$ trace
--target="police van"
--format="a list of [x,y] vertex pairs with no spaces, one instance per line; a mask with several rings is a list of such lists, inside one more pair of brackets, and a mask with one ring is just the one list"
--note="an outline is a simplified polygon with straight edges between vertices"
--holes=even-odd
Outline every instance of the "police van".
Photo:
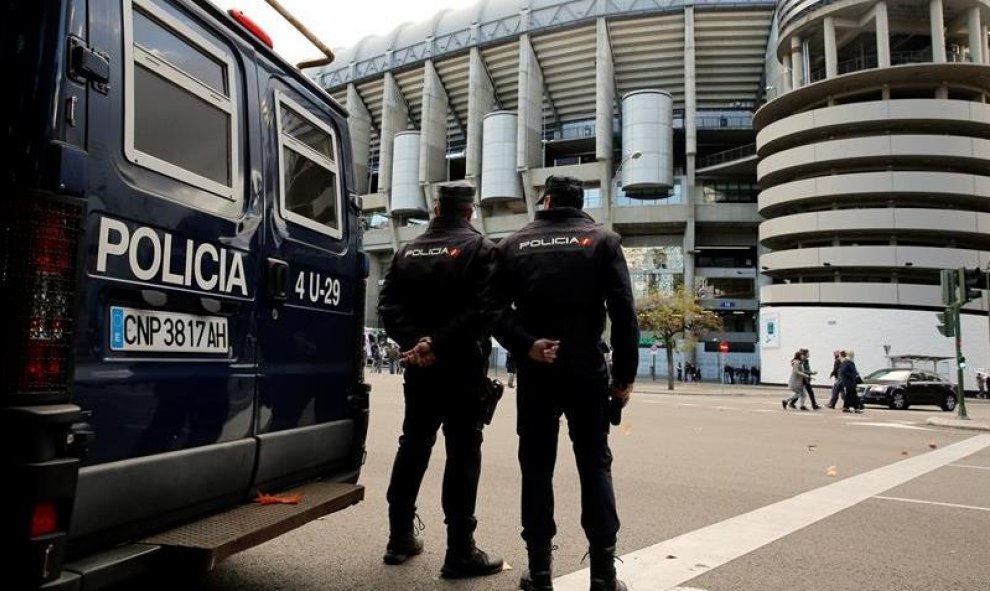
[[[245,18],[228,15],[205,0],[48,0],[4,3],[0,10],[0,50],[6,75],[2,113],[6,149],[0,179],[0,539],[3,588],[97,589],[154,568],[210,568],[225,557],[363,499],[357,480],[363,460],[368,413],[368,389],[364,382],[364,295],[369,262],[362,250],[344,109],[274,52],[262,31]],[[300,496],[298,504],[251,504],[258,494]]]

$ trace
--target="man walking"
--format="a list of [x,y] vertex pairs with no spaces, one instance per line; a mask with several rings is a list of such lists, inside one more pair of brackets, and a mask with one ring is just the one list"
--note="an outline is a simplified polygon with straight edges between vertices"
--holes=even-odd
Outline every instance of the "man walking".
[[829,375],[834,381],[829,401],[826,407],[834,409],[840,395],[844,389],[842,381],[839,376],[839,370],[845,358],[846,351],[833,351],[833,357],[834,357],[832,370]]
[[800,351],[802,355],[802,366],[804,373],[810,376],[803,379],[803,387],[806,391],[810,399],[813,411],[821,408],[817,403],[811,381],[813,376],[818,373],[811,370],[810,361],[810,353],[808,349],[801,349]]
[[[517,392],[519,448],[518,454],[522,475],[522,535],[527,545],[529,568],[520,581],[520,589],[545,591],[552,589],[551,550],[556,527],[553,517],[553,477],[561,415],[566,416],[581,481],[582,524],[590,546],[591,590],[626,590],[625,584],[617,580],[614,563],[616,539],[619,526],[611,475],[612,456],[607,441],[610,419],[617,424],[618,414],[630,395],[638,364],[638,331],[628,270],[617,234],[605,230],[583,211],[583,191],[580,181],[571,177],[549,177],[541,201],[545,208],[537,213],[536,220],[498,244],[511,305],[497,325],[496,336],[517,358],[519,382]],[[612,382],[609,386],[606,362],[600,346],[606,310],[611,320]]]
[[423,545],[413,532],[417,497],[439,427],[443,427],[447,456],[441,499],[447,527],[447,551],[441,575],[449,579],[493,574],[502,571],[503,559],[487,554],[476,547],[473,535],[476,527],[475,509],[481,462],[480,401],[490,347],[490,329],[501,308],[495,295],[496,253],[493,245],[469,224],[473,211],[473,191],[471,187],[441,187],[435,216],[424,234],[398,250],[386,276],[379,300],[379,312],[388,335],[397,342],[403,351],[405,414],[388,492],[390,535],[384,559],[386,564],[400,564],[423,551]]
[[861,381],[860,375],[854,361],[855,355],[854,351],[848,350],[845,357],[840,366],[838,374],[843,385],[844,393],[844,401],[842,412],[850,412],[861,413],[863,406],[859,398],[857,390],[857,386]]

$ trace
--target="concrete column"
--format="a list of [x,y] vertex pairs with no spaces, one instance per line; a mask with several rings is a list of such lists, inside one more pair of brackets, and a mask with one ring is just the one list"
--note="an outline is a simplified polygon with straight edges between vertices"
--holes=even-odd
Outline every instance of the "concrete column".
[[930,16],[930,25],[932,44],[932,54],[934,63],[945,63],[947,60],[945,47],[946,43],[945,39],[943,5],[942,0],[929,0]]
[[466,177],[472,179],[479,177],[481,172],[482,133],[484,116],[493,110],[494,104],[494,90],[480,52],[477,47],[472,47],[470,53],[468,84],[467,132],[465,153],[466,165]]
[[[449,108],[448,97],[432,60],[427,60],[424,65],[424,83],[422,95],[419,177],[421,183],[432,183],[446,180],[447,115]],[[432,205],[428,194],[427,203],[428,207]]]
[[369,113],[354,84],[348,84],[347,91],[346,106],[349,113],[348,126],[351,144],[355,190],[360,195],[366,194],[369,189],[369,168],[371,131],[372,121]]
[[542,136],[544,83],[542,71],[528,34],[520,36],[519,43],[518,95],[517,168],[523,170],[542,166]]
[[783,94],[792,90],[792,73],[791,58],[790,54],[785,54],[783,58],[783,70],[780,79],[780,83],[782,87],[779,94]]
[[391,187],[391,178],[393,162],[393,146],[395,134],[407,129],[409,117],[408,110],[400,89],[391,72],[386,72],[384,77],[379,155],[379,192],[388,192]]
[[982,51],[983,55],[983,64],[990,64],[990,26],[985,24],[982,26],[981,37],[983,43],[983,47]]
[[[685,23],[684,75],[685,113],[684,119],[686,160],[684,184],[682,188],[685,201],[686,212],[685,233],[683,239],[683,257],[685,290],[688,298],[693,298],[695,274],[695,235],[696,213],[694,196],[695,190],[695,173],[697,149],[697,109],[696,64],[694,10],[693,6],[686,6],[684,15]],[[691,350],[685,354],[685,360],[692,363],[696,361],[695,352]]]
[[381,288],[380,282],[384,279],[385,274],[384,269],[387,264],[386,257],[391,257],[391,253],[369,253],[369,275],[367,279],[367,288],[365,302],[365,323],[367,327],[380,328],[379,314],[377,309]]
[[804,85],[804,70],[803,47],[802,39],[796,35],[790,38],[791,54],[792,89],[798,89]]
[[615,111],[616,89],[614,74],[614,65],[606,18],[599,18],[597,22],[596,75],[596,159],[600,161],[611,161],[614,149],[613,144],[613,124]]
[[986,40],[985,34],[981,40],[981,35],[984,31],[981,21],[980,6],[974,6],[968,10],[967,19],[969,42],[970,58],[973,63],[982,64],[984,60],[983,50]]
[[879,2],[875,8],[875,24],[878,64],[878,68],[885,68],[890,66],[890,51],[889,28],[887,6],[885,2]]
[[837,76],[837,51],[834,18],[830,16],[824,19],[823,27],[824,37],[824,46],[826,69],[826,78],[832,78]]
[[935,98],[944,100],[949,98],[948,86],[942,85],[936,89],[935,94]]

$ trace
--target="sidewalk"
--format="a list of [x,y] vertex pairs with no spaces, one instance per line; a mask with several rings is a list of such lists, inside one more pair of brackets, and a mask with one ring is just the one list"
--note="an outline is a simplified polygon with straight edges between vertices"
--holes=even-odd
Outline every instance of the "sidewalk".
[[[712,395],[717,396],[765,396],[773,394],[779,395],[787,389],[782,386],[768,385],[722,384],[715,382],[675,382],[673,391],[667,389],[666,379],[654,381],[639,379],[634,385],[634,392],[654,394]],[[825,388],[816,388],[816,394],[819,389],[825,393]]]

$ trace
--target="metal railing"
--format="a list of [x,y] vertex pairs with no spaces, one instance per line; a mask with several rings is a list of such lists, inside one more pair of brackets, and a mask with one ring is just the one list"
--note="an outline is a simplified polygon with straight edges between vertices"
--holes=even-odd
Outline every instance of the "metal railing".
[[701,169],[742,159],[756,154],[756,144],[753,143],[706,156],[698,160],[698,168]]

